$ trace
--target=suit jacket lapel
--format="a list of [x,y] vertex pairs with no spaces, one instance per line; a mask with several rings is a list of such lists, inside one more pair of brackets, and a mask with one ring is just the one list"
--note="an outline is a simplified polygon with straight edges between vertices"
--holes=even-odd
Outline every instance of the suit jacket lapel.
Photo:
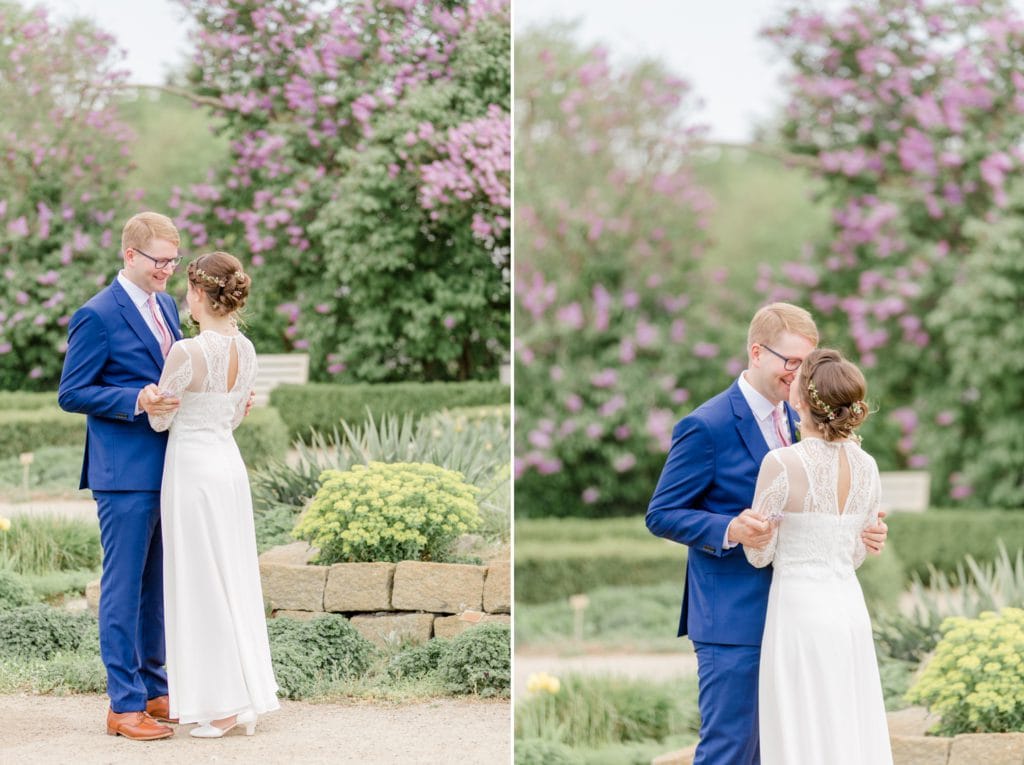
[[794,444],[798,441],[797,437],[798,433],[796,425],[798,421],[796,413],[789,404],[788,402],[784,402],[784,410],[786,413],[787,423],[789,430],[790,444]]
[[769,451],[768,446],[752,411],[739,387],[735,381],[729,391],[729,397],[736,420],[736,427],[741,439],[753,459],[760,464]]
[[115,278],[111,286],[111,290],[119,303],[122,315],[128,324],[145,346],[156,363],[158,369],[162,369],[164,365],[164,359],[158,342],[127,293]]

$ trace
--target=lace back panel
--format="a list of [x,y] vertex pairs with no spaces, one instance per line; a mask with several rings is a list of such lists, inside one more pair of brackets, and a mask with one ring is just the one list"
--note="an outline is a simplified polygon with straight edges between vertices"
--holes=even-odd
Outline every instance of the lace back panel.
[[[861,539],[861,531],[876,520],[880,495],[878,472],[873,458],[852,442],[828,442],[815,438],[808,438],[791,447],[770,452],[761,470],[753,508],[765,517],[773,516],[781,519],[769,545],[761,550],[745,549],[745,554],[753,565],[761,567],[772,563],[776,573],[798,573],[816,576],[851,576],[867,554]],[[850,487],[844,509],[838,506],[837,490],[841,452],[845,452],[850,467]]]

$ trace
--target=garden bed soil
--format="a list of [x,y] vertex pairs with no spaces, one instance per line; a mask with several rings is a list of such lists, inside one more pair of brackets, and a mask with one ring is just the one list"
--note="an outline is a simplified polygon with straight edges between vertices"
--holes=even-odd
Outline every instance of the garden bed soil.
[[151,742],[137,742],[105,734],[106,697],[93,695],[57,696],[0,695],[0,762],[35,763],[73,762],[77,765],[104,765],[145,762],[149,765],[212,762],[222,763],[285,762],[320,763],[354,762],[375,764],[408,763],[447,765],[454,762],[506,765],[510,762],[510,702],[502,701],[439,699],[419,703],[401,704],[358,702],[322,704],[282,701],[282,709],[260,718],[255,736],[248,738],[240,727],[218,740],[195,739],[188,735],[191,725],[177,726],[173,738]]

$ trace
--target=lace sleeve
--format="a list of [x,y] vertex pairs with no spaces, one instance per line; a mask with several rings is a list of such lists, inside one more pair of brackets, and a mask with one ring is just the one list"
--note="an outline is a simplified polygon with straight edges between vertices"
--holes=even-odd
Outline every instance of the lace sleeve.
[[232,430],[237,429],[245,417],[245,410],[255,383],[257,368],[255,349],[246,337],[246,343],[239,343],[237,347],[239,364],[237,387],[239,391],[232,420]]
[[[166,359],[165,364],[158,386],[161,392],[179,398],[191,381],[193,372],[190,355],[184,346],[182,342],[177,342],[172,347]],[[166,415],[154,416],[149,417],[150,426],[156,431],[161,432],[168,429],[176,414],[177,410]]]
[[863,530],[878,523],[878,515],[880,507],[880,497],[881,493],[880,478],[877,465],[873,464],[869,473],[870,488],[868,492],[868,502],[863,525],[861,529],[861,534],[857,534],[852,560],[855,569],[860,567],[866,558],[867,549],[863,539]]
[[785,467],[778,455],[770,452],[761,465],[755,492],[755,497],[752,507],[754,512],[763,518],[775,521],[770,541],[763,548],[751,548],[744,545],[744,552],[749,563],[758,568],[762,568],[771,563],[774,557],[778,536],[778,522],[781,518],[788,497],[789,485]]

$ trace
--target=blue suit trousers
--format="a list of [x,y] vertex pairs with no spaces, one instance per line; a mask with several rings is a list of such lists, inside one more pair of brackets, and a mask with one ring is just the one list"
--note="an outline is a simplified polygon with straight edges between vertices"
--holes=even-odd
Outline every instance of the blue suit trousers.
[[119,713],[145,710],[146,700],[167,694],[163,606],[163,562],[160,517],[160,496],[158,491],[93,491],[97,503],[102,547],[104,552],[99,611],[99,629],[101,656],[107,670],[108,693],[113,711]]
[[758,694],[758,679],[760,655],[760,646],[738,646],[694,642],[698,662],[699,706],[701,715],[700,738],[693,765],[759,765]]

